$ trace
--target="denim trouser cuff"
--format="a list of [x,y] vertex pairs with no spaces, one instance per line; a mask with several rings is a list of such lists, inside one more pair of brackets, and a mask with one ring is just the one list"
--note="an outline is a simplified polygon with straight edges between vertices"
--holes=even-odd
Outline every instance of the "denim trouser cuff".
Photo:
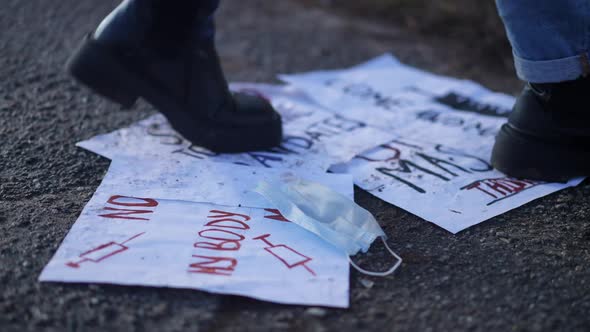
[[525,81],[533,83],[553,83],[574,80],[580,77],[590,74],[590,66],[588,52],[574,56],[551,60],[534,61],[521,58],[514,54],[514,59],[516,71],[519,78]]

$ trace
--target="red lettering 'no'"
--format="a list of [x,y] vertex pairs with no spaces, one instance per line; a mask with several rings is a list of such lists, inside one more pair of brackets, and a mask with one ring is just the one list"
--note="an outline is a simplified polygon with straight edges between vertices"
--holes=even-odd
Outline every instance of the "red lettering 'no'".
[[137,209],[140,208],[151,208],[155,207],[159,204],[156,200],[149,198],[141,198],[117,195],[108,198],[107,204],[124,207],[125,208],[113,207],[108,206],[103,209],[109,211],[114,211],[114,212],[98,215],[101,217],[115,219],[138,220],[149,221],[149,218],[133,216],[138,215],[150,214],[155,211],[152,209]]

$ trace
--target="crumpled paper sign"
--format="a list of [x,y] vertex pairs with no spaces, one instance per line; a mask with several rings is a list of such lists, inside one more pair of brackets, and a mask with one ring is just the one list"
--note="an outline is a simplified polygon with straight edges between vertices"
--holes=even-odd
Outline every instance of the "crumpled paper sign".
[[369,126],[361,119],[352,119],[326,110],[298,91],[290,87],[262,84],[237,83],[232,85],[233,90],[259,95],[268,99],[282,116],[284,129],[283,145],[272,149],[234,154],[218,154],[190,143],[172,129],[170,125],[161,114],[151,116],[128,127],[94,137],[78,143],[79,146],[110,159],[121,157],[135,157],[200,161],[204,160],[270,168],[308,169],[327,170],[331,165],[348,161],[357,154],[395,137],[392,133]]
[[315,72],[280,76],[286,81],[332,112],[353,119],[361,119],[369,125],[399,135],[396,139],[360,154],[349,162],[332,166],[331,171],[352,173],[356,184],[376,196],[455,233],[553,192],[579,184],[583,179],[573,179],[567,183],[548,183],[512,178],[492,169],[490,162],[494,139],[516,100],[511,96],[493,92],[474,82],[436,75],[403,64],[390,55],[385,55],[349,69]]
[[[349,302],[349,265],[347,255],[313,234],[285,219],[278,210],[262,205],[248,189],[260,180],[287,181],[296,174],[290,170],[276,170],[219,163],[140,160],[114,160],[103,182],[87,205],[52,259],[40,275],[40,281],[66,282],[85,282],[197,289],[216,293],[240,295],[279,303],[347,307]],[[324,174],[318,181],[350,197],[352,193],[352,179],[348,176]],[[298,174],[309,179],[318,175]],[[198,203],[194,201],[213,202],[217,203]]]

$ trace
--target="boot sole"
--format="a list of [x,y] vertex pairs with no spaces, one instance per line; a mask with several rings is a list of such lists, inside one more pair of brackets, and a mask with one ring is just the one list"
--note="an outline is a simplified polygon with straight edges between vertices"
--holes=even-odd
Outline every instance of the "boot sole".
[[174,128],[186,138],[193,143],[219,153],[235,153],[268,149],[280,145],[282,138],[281,117],[277,114],[263,123],[244,126],[227,126],[203,117],[197,119],[189,114],[181,103],[163,94],[156,84],[151,84],[148,80],[129,69],[119,54],[106,45],[100,43],[88,36],[68,61],[65,69],[78,81],[100,95],[128,109],[132,107],[140,97],[144,99],[166,116]]
[[509,124],[504,124],[497,136],[492,155],[492,165],[498,170],[510,176],[518,178],[555,182],[565,182],[575,177],[590,175],[590,150],[569,144],[543,141],[538,138],[523,133],[515,129]]

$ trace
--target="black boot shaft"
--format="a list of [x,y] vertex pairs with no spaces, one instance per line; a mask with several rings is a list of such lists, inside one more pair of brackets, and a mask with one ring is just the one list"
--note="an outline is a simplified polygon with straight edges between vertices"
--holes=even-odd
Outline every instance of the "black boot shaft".
[[559,112],[586,113],[590,108],[590,78],[581,78],[576,80],[557,83],[529,83],[528,87],[531,91],[544,105],[547,110]]
[[[212,5],[206,6],[202,4],[215,3],[210,1],[174,0],[125,0],[112,12],[104,19],[94,33],[94,38],[98,41],[112,45],[122,46],[128,48],[147,48],[165,55],[173,56],[184,49],[188,44],[206,39],[212,39],[213,20],[212,15],[217,7]],[[208,31],[205,37],[203,31]]]
[[582,78],[574,81],[558,83],[538,84],[528,84],[518,99],[513,111],[509,118],[509,123],[524,132],[567,142],[575,142],[583,138],[590,139],[590,78]]

